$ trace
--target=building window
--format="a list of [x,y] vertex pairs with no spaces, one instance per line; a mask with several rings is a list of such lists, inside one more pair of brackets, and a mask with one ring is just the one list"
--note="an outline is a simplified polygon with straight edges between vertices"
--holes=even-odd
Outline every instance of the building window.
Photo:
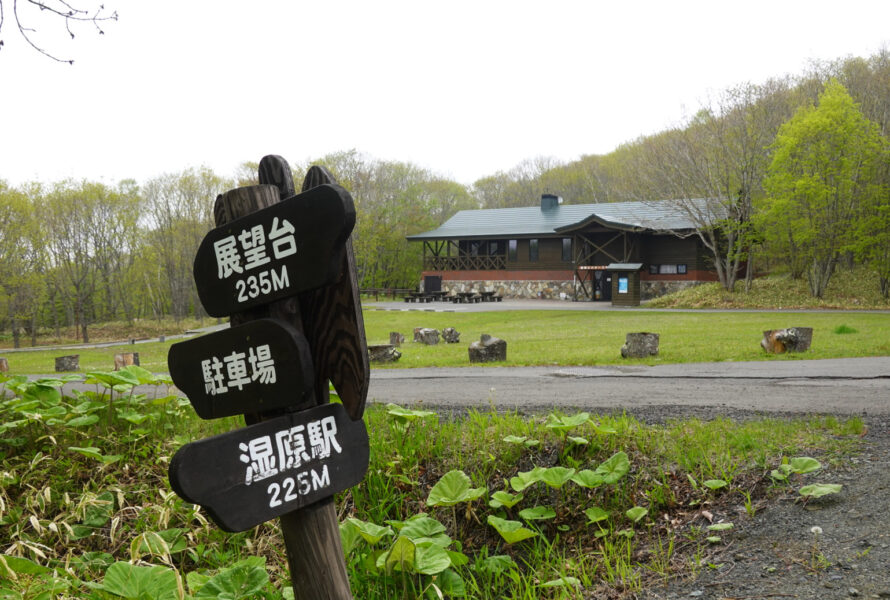
[[572,262],[573,257],[572,246],[572,238],[562,238],[562,262]]
[[653,264],[649,264],[649,274],[687,274],[687,264],[663,264],[659,265]]
[[508,260],[512,262],[517,261],[517,240],[513,239],[508,240]]
[[529,262],[537,262],[539,257],[538,248],[538,239],[529,239]]
[[497,240],[492,240],[489,244],[489,253],[488,251],[489,256],[497,256],[502,253],[502,249],[501,242]]

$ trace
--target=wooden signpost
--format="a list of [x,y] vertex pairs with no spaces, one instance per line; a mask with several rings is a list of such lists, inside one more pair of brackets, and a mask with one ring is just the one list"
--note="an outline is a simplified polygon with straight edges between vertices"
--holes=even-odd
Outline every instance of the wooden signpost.
[[[296,599],[351,598],[332,495],[360,483],[369,462],[368,436],[362,418],[368,387],[369,367],[350,236],[356,218],[351,198],[323,168],[311,167],[299,195],[295,194],[290,169],[283,157],[264,156],[259,165],[260,185],[232,190],[217,198],[214,209],[217,227],[205,237],[196,256],[194,274],[202,304],[211,316],[230,315],[231,329],[173,345],[168,358],[171,375],[203,419],[244,414],[248,427],[184,445],[174,456],[170,468],[171,487],[184,499],[203,506],[218,525],[229,531],[241,531],[279,516]],[[328,404],[329,380],[343,404]]]

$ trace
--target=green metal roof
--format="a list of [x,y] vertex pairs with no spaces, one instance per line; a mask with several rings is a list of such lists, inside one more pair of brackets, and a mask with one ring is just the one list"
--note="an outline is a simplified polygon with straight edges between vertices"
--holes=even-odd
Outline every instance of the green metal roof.
[[[618,229],[635,231],[642,230],[662,231],[696,229],[695,223],[677,201],[664,200],[652,202],[633,202],[563,205],[544,210],[538,206],[514,208],[466,210],[457,213],[437,229],[409,236],[407,240],[460,239],[470,239],[490,237],[522,237],[556,235],[569,232],[594,223]],[[694,206],[704,208],[705,200],[693,200]]]

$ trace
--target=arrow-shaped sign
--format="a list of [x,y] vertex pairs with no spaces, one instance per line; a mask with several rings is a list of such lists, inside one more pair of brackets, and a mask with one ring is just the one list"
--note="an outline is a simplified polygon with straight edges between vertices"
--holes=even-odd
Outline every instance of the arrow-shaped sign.
[[210,316],[222,317],[332,283],[341,277],[344,246],[355,224],[355,211],[351,195],[339,185],[322,185],[226,224],[209,232],[200,245],[194,263],[194,276],[201,302]]
[[310,349],[305,337],[289,324],[278,319],[260,319],[229,329],[223,330],[172,345],[168,354],[169,371],[175,385],[184,392],[201,418],[209,419],[248,413],[266,412],[275,409],[314,404],[313,389],[313,371]]
[[172,459],[169,470],[170,485],[180,497],[205,508],[219,527],[231,532],[242,531],[274,518],[301,508],[358,484],[367,469],[369,457],[368,435],[363,420],[351,421],[341,404],[326,404],[307,411],[292,413],[227,433],[187,444],[179,449]]

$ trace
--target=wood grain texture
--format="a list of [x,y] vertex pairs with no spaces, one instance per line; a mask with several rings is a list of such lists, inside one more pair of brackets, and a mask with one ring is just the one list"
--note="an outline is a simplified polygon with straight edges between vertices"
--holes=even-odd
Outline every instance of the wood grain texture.
[[260,184],[270,184],[274,185],[278,188],[281,199],[286,199],[296,194],[292,173],[288,163],[284,158],[278,155],[266,155],[260,161],[258,171]]
[[[304,322],[306,336],[313,351],[316,381],[331,381],[350,417],[356,420],[362,417],[368,392],[370,368],[357,280],[351,236],[346,242],[342,266],[342,278],[335,284],[300,294],[299,300],[305,314],[311,317]],[[330,172],[319,166],[312,166],[308,171],[302,186],[303,192],[324,184],[338,184]]]

